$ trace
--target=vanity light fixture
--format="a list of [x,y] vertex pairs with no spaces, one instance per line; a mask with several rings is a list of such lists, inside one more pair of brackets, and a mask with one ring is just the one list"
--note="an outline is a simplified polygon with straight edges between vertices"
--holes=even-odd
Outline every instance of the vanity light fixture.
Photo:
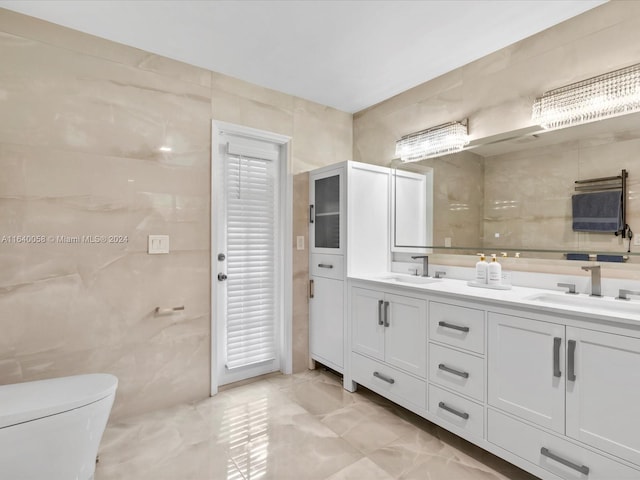
[[538,124],[547,129],[560,128],[594,121],[640,110],[640,63],[631,66],[562,87],[546,92],[534,102],[532,118]]
[[466,121],[462,122],[451,122],[410,134],[404,136],[396,142],[396,155],[404,162],[411,162],[429,158],[462,150],[469,142],[468,131]]

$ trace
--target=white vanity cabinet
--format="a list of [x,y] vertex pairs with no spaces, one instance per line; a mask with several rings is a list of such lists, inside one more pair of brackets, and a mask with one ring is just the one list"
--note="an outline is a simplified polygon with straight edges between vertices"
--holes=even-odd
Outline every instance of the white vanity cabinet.
[[[640,418],[637,414],[640,396],[640,339],[568,325],[561,317],[543,316],[533,319],[518,315],[488,312],[488,405],[518,417],[512,418],[497,411],[489,410],[488,423],[488,440],[563,478],[615,479],[640,478],[640,473],[570,441],[577,441],[640,466]],[[557,436],[538,430],[535,426],[554,432]],[[523,424],[518,418],[535,425]]]
[[427,350],[426,317],[426,300],[397,295],[386,292],[353,287],[351,301],[352,341],[353,351],[366,355],[420,377],[426,377]]
[[513,315],[498,314],[491,311],[488,315],[488,370],[489,374],[488,395],[488,403],[496,407],[559,433],[564,433],[565,394],[564,343],[564,325],[535,320]]
[[310,251],[309,324],[310,358],[341,373],[345,373],[345,357],[347,350],[345,329],[346,274],[356,272],[386,271],[388,267],[389,243],[389,200],[390,174],[387,168],[348,161],[315,170],[310,173],[309,237]]
[[[640,357],[640,339],[567,326],[566,330],[567,348],[566,405],[566,435],[574,439],[640,465]],[[636,478],[640,478],[639,472]]]
[[442,425],[458,432],[466,432],[478,439],[484,438],[485,361],[483,356],[485,349],[485,311],[465,304],[430,300],[429,305],[429,359],[428,363],[429,375],[429,412],[442,422]]
[[351,337],[352,351],[351,356],[352,380],[365,386],[415,411],[422,412],[426,410],[427,385],[425,380],[427,373],[427,312],[425,300],[396,294],[389,291],[352,287],[350,301]]
[[436,288],[404,287],[366,279],[351,279],[349,283],[350,364],[352,380],[402,405],[425,418],[545,480],[640,480],[640,341],[640,325],[592,316],[587,318],[569,310],[536,308],[499,298],[486,299],[478,288],[462,294],[460,284],[454,284],[451,292],[443,292],[446,280]]

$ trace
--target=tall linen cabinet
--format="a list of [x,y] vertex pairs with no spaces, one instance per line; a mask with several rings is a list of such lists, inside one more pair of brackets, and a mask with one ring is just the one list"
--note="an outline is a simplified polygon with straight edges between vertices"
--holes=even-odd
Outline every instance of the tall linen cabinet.
[[[310,358],[341,373],[349,372],[346,363],[349,358],[346,351],[348,334],[346,322],[347,274],[374,274],[388,272],[389,262],[390,186],[391,176],[389,168],[349,161],[314,170],[310,173],[309,238],[310,247],[309,326]],[[349,384],[345,374],[345,388]]]

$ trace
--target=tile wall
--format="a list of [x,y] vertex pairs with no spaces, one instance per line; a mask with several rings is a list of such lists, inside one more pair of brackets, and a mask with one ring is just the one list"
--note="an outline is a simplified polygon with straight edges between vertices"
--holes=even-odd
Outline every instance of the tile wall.
[[[0,240],[0,314],[0,384],[90,372],[111,372],[121,380],[112,418],[123,417],[208,396],[210,385],[210,212],[211,118],[291,136],[292,172],[295,176],[294,235],[306,235],[306,173],[310,169],[348,159],[352,148],[352,115],[195,67],[0,9]],[[294,251],[294,371],[307,369],[307,252]],[[170,255],[147,255],[148,234],[170,234]],[[185,305],[185,310],[170,316],[155,317],[154,308]],[[91,244],[74,240],[83,236],[106,236]],[[160,146],[171,146],[172,152],[159,152]],[[23,235],[37,236],[22,242]]]

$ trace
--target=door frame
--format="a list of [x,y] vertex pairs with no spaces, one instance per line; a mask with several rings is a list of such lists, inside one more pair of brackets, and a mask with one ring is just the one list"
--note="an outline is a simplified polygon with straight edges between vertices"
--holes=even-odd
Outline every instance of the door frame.
[[281,182],[280,187],[280,210],[281,260],[281,290],[280,294],[281,310],[279,330],[281,371],[286,374],[292,373],[292,247],[290,241],[292,237],[293,177],[292,170],[291,137],[275,133],[212,119],[211,159],[211,172],[210,179],[211,193],[210,218],[211,226],[210,291],[211,295],[210,310],[211,319],[210,326],[211,338],[210,377],[211,383],[210,396],[218,393],[218,362],[217,333],[220,321],[217,314],[218,297],[215,285],[219,268],[217,242],[220,226],[216,217],[218,205],[223,201],[224,192],[216,187],[216,166],[219,161],[217,146],[220,142],[223,133],[231,134],[273,142],[280,145],[281,154],[280,163]]

